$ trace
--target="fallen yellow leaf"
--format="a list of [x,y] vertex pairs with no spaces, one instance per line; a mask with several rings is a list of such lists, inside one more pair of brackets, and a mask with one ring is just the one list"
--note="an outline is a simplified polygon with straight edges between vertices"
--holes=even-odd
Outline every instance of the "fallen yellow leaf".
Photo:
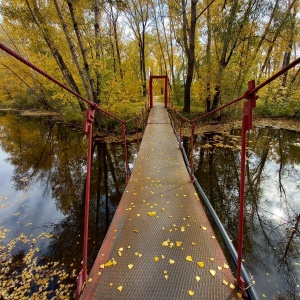
[[175,262],[174,260],[170,259],[169,258],[169,263],[172,264],[176,263]]
[[191,243],[193,247],[194,246],[197,244],[194,242]]
[[169,241],[167,240],[163,242],[162,241],[162,246],[169,246]]
[[218,266],[218,270],[222,270],[222,267],[220,266]]
[[200,276],[196,276],[196,280],[199,281],[200,281],[201,277],[200,279]]
[[231,289],[235,289],[235,287],[231,282],[230,287]]
[[89,277],[88,282],[92,282],[92,278],[90,278]]
[[113,263],[110,259],[108,262],[104,264],[105,267],[109,267],[113,265]]
[[154,211],[148,212],[148,215],[151,216],[155,216],[156,214],[156,212]]
[[215,276],[216,272],[217,271],[210,269],[212,270],[209,270],[212,276]]
[[182,241],[176,241],[176,246],[179,247],[182,245]]
[[211,261],[214,261],[214,258],[210,258]]
[[186,260],[192,262],[193,261],[191,256],[186,256]]
[[204,262],[197,262],[197,265],[202,268],[205,266]]
[[183,225],[181,228],[181,232],[184,232],[185,231],[185,227]]
[[225,280],[222,281],[222,282],[224,286],[228,286],[228,282]]
[[164,275],[165,279],[167,280],[168,279],[168,275]]
[[201,225],[201,228],[204,230],[208,229],[206,227]]
[[239,292],[237,292],[237,296],[240,298],[242,298],[242,294]]
[[155,256],[157,257],[154,257],[154,261],[157,262],[159,261],[159,257]]
[[129,264],[128,267],[130,269],[134,268],[133,267],[133,264]]
[[140,231],[136,230],[133,230],[134,233],[138,233]]
[[224,263],[223,267],[226,269],[230,268],[229,267],[228,265]]
[[266,295],[264,294],[261,295],[263,296],[261,297],[266,298]]
[[190,290],[189,289],[188,293],[191,297],[192,296],[194,295],[194,291]]
[[120,286],[116,289],[121,292],[123,290],[123,286]]

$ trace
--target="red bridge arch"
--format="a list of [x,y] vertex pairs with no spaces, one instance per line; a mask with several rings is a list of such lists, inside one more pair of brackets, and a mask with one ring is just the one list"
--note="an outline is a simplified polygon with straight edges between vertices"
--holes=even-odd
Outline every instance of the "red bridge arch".
[[168,104],[168,84],[169,80],[167,75],[161,76],[152,76],[151,74],[149,81],[149,86],[150,100],[150,104],[149,102],[150,110],[153,106],[153,79],[164,79],[164,107],[167,108]]

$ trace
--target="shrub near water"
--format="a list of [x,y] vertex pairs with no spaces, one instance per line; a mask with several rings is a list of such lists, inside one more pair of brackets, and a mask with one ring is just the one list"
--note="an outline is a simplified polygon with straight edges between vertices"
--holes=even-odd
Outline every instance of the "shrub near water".
[[[42,233],[36,238],[28,238],[26,235],[22,234],[18,237],[10,241],[7,245],[2,245],[8,231],[5,227],[0,227],[0,266],[1,270],[0,275],[0,299],[70,299],[74,298],[74,293],[75,285],[69,282],[75,282],[74,270],[72,274],[68,274],[58,262],[50,262],[43,264],[39,264],[36,254],[40,249],[34,245],[40,240],[51,238],[51,235],[47,233]],[[14,249],[17,243],[21,243],[25,244],[30,248],[27,252],[23,250],[15,253]]]

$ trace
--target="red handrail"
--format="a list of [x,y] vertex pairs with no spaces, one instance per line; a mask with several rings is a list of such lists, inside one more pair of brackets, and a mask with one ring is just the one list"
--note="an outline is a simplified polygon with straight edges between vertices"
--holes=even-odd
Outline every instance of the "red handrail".
[[245,174],[246,145],[246,132],[252,128],[252,109],[255,108],[257,98],[256,93],[261,89],[271,82],[295,66],[300,63],[300,57],[299,57],[287,66],[279,71],[259,85],[255,87],[255,81],[253,80],[249,81],[248,88],[244,94],[244,95],[222,106],[199,117],[191,120],[184,117],[176,111],[176,107],[174,110],[174,127],[176,122],[175,121],[177,115],[180,120],[180,146],[181,148],[183,122],[189,122],[191,127],[191,157],[190,155],[191,180],[194,181],[194,176],[193,172],[194,162],[193,152],[195,123],[200,120],[205,118],[217,112],[244,99],[248,100],[244,104],[242,126],[241,156],[240,192],[240,200],[239,221],[238,244],[237,280],[237,285],[241,290],[244,298],[247,298],[245,283],[241,275],[242,256],[243,238],[244,218]]
[[[138,118],[143,119],[143,129],[145,125],[145,119],[144,108],[142,109],[141,114],[134,117],[128,120],[123,120],[109,112],[101,108],[97,104],[90,100],[85,99],[85,98],[44,71],[33,64],[11,49],[0,42],[0,48],[8,54],[15,58],[37,72],[78,98],[88,104],[88,108],[85,113],[84,130],[88,135],[88,144],[87,165],[86,184],[85,207],[84,232],[83,243],[83,268],[78,275],[77,290],[77,296],[81,293],[82,288],[87,279],[87,267],[88,245],[88,234],[89,212],[90,190],[90,181],[92,162],[92,127],[94,120],[94,113],[96,109],[121,123],[122,134],[124,146],[123,149],[124,153],[126,176],[126,184],[129,179],[129,170],[126,135],[126,124],[134,120],[136,125],[136,132],[139,146],[138,129]],[[145,103],[146,115],[148,111]]]

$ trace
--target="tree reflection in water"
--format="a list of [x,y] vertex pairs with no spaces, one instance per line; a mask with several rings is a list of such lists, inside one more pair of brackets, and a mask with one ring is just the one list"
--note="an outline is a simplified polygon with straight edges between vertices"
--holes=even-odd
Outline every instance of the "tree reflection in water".
[[[300,259],[300,204],[298,200],[300,195],[299,187],[300,171],[300,153],[299,148],[300,134],[292,131],[268,128],[257,128],[250,133],[247,151],[246,174],[247,174],[245,196],[246,210],[243,253],[246,266],[256,281],[256,287],[260,295],[265,294],[268,299],[299,299]],[[237,248],[237,242],[239,207],[240,145],[240,131],[233,131],[227,134],[209,133],[197,139],[195,155],[196,177],[203,188]]]
[[[37,240],[35,245],[41,249],[38,253],[39,263],[59,262],[70,274],[77,273],[81,269],[84,207],[87,144],[85,134],[74,131],[62,124],[44,119],[18,116],[13,114],[1,114],[0,119],[0,165],[3,179],[0,184],[1,210],[0,225],[10,230],[2,242],[6,243],[24,233],[28,237],[37,237],[40,233],[45,232],[52,234],[51,238],[44,240]],[[89,234],[89,262],[91,266],[97,254],[118,204],[125,186],[125,170],[122,144],[98,144],[93,144],[93,164],[91,180],[91,200]],[[13,253],[15,259],[23,251],[28,251],[31,239],[26,243],[18,243]],[[137,150],[135,144],[128,144],[128,150],[129,164],[133,165]]]

